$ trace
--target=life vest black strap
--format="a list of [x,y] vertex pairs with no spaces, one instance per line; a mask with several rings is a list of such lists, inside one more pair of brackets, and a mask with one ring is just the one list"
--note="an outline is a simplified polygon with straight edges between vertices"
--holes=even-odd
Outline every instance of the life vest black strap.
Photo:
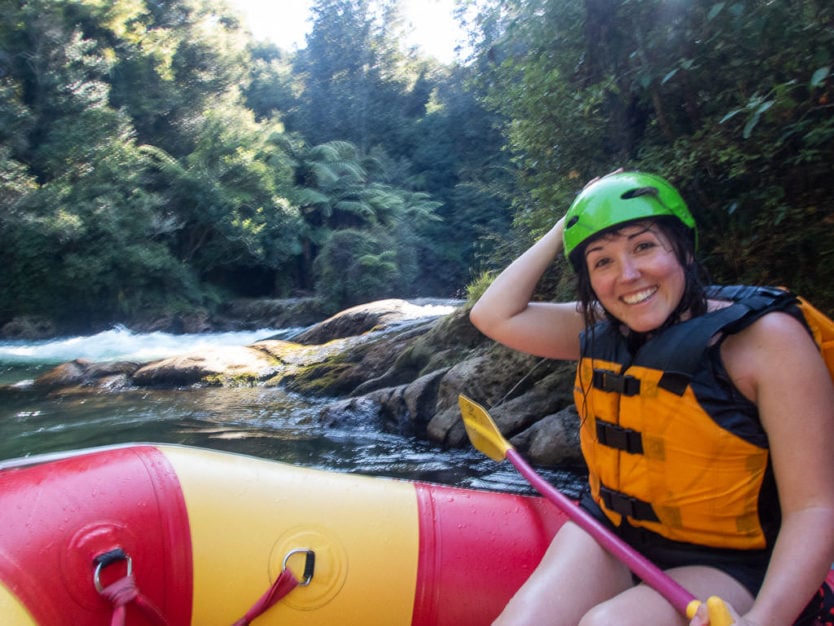
[[645,501],[635,498],[601,485],[600,488],[600,495],[606,508],[635,520],[656,522],[660,521],[655,512],[651,504]]
[[596,433],[598,442],[603,445],[628,452],[634,454],[643,454],[643,449],[642,434],[638,431],[620,426],[597,418],[596,421]]
[[679,396],[683,396],[691,380],[690,376],[686,374],[678,372],[664,372],[657,384],[659,388],[664,389],[669,392]]
[[640,394],[640,380],[632,376],[628,375],[622,376],[610,370],[596,369],[593,372],[592,384],[596,388],[606,392],[615,392],[625,396],[634,396]]

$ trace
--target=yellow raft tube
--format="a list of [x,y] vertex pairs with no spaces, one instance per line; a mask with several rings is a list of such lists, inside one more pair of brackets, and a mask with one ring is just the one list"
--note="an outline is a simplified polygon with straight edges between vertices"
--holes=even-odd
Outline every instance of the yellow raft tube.
[[139,444],[0,462],[0,625],[104,625],[230,625],[239,621],[279,577],[300,582],[252,621],[254,625],[460,626],[489,624],[535,566],[565,517],[543,499],[306,469],[240,455],[179,446]]

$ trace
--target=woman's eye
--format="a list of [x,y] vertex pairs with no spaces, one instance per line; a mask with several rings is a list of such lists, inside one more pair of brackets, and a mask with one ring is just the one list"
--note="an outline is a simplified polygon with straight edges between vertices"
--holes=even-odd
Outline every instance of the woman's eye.
[[605,257],[596,259],[592,264],[593,269],[599,269],[604,267],[610,263],[610,259]]
[[635,249],[637,252],[648,250],[655,247],[656,243],[652,241],[644,241],[636,244]]

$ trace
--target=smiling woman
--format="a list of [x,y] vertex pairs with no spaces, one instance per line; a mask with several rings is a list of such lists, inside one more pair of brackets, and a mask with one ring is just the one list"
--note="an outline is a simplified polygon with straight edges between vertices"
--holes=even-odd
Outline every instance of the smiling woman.
[[[455,0],[401,0],[407,35],[404,41],[405,45],[418,48],[422,53],[433,57],[442,63],[453,63],[457,55],[457,49],[463,44],[464,38],[461,28],[453,14]],[[245,17],[249,29],[256,38],[268,40],[287,50],[302,49],[305,45],[305,38],[311,28],[310,14],[315,0],[285,0],[278,2],[263,0],[229,0],[230,5],[237,8]]]
[[[580,443],[590,476],[579,505],[700,600],[715,595],[744,617],[735,616],[736,624],[808,624],[796,617],[820,611],[818,591],[834,557],[834,535],[820,513],[834,515],[834,428],[834,386],[791,293],[762,287],[705,287],[695,254],[697,239],[695,220],[678,192],[667,180],[649,173],[620,171],[592,181],[579,193],[564,217],[495,279],[471,310],[471,320],[484,334],[512,348],[548,358],[579,360],[573,396],[580,419]],[[624,563],[612,559],[584,528],[567,525],[559,531],[541,563],[494,624],[612,624],[626,615],[641,622],[701,626],[708,623],[700,613],[690,621],[654,590],[634,582]],[[578,274],[579,302],[530,302],[540,278],[558,254],[565,254]],[[800,534],[821,538],[813,548],[801,548]]]

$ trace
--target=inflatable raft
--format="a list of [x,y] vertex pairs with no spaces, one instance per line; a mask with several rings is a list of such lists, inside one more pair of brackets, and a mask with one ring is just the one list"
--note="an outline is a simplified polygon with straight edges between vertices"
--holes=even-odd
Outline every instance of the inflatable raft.
[[327,472],[227,453],[168,445],[126,445],[0,463],[0,625],[32,625],[225,625],[250,623],[258,625],[460,626],[489,624],[534,568],[564,518],[554,506],[537,498]]

